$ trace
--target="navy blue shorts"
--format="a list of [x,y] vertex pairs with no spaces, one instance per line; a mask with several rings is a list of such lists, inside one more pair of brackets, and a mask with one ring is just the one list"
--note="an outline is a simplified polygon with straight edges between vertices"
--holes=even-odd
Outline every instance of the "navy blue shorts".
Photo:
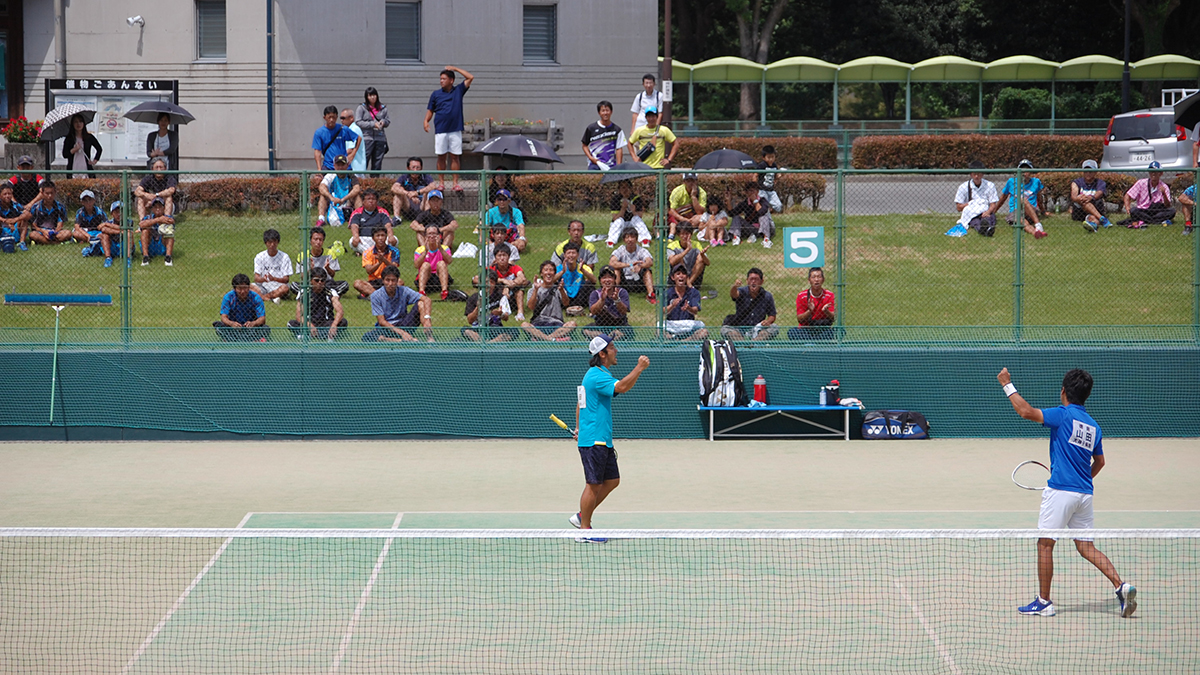
[[585,476],[585,482],[593,485],[620,478],[617,460],[617,454],[614,448],[602,445],[594,445],[590,447],[579,447],[582,462]]

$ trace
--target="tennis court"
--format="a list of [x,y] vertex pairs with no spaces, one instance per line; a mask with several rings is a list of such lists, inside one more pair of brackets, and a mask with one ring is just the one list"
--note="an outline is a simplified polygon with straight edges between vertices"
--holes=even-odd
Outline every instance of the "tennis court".
[[[1045,440],[910,443],[618,441],[624,482],[597,514],[597,526],[624,531],[605,545],[577,544],[565,527],[582,483],[570,441],[0,444],[5,502],[0,507],[0,526],[229,528],[170,535],[0,537],[0,616],[3,672],[211,673],[578,672],[1027,672],[1035,669],[1101,667],[1119,672],[1187,672],[1200,664],[1194,629],[1200,616],[1200,539],[1126,534],[1096,541],[1141,593],[1136,618],[1122,621],[1107,583],[1063,541],[1056,556],[1056,618],[1020,617],[1014,610],[1036,590],[1033,540],[995,530],[1034,527],[1039,495],[1012,487],[1008,474],[1018,461],[1045,456]],[[1200,522],[1200,461],[1195,440],[1106,439],[1107,467],[1097,480],[1097,526],[1105,528],[1196,528]],[[984,527],[969,537],[910,531]],[[828,532],[829,528],[904,529],[910,532]],[[704,535],[648,530],[704,529]]]

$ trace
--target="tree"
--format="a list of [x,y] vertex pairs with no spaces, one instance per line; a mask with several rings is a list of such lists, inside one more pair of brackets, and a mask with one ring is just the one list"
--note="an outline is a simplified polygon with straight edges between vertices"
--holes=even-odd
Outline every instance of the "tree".
[[[736,16],[740,57],[763,64],[768,63],[769,52],[773,34],[789,4],[789,0],[726,0],[726,5]],[[743,83],[741,87],[739,106],[739,119],[744,120],[753,119],[757,110],[759,84]]]

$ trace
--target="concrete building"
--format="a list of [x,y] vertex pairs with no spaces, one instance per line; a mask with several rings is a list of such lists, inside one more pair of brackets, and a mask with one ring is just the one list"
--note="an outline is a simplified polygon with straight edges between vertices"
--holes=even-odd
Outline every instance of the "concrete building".
[[[423,156],[432,167],[433,137],[421,130],[425,108],[443,66],[453,63],[477,77],[465,101],[466,120],[521,118],[554,122],[565,130],[563,155],[568,167],[583,168],[579,139],[601,99],[613,100],[617,124],[628,124],[628,107],[639,90],[642,73],[656,71],[658,17],[656,0],[408,0],[346,0],[338,3],[307,0],[15,0],[0,25],[23,38],[6,43],[21,54],[9,56],[8,115],[44,116],[46,78],[134,78],[179,81],[179,103],[198,119],[180,130],[180,167],[185,170],[257,170],[269,168],[268,87],[274,86],[273,134],[276,169],[315,168],[310,144],[324,105],[355,108],[368,85],[376,87],[392,118],[385,169],[399,169],[409,155]],[[56,49],[56,4],[62,3],[64,52]],[[274,11],[273,67],[268,68],[268,11]],[[65,75],[56,75],[56,54],[65,52]],[[479,167],[480,156],[464,155],[464,168]]]

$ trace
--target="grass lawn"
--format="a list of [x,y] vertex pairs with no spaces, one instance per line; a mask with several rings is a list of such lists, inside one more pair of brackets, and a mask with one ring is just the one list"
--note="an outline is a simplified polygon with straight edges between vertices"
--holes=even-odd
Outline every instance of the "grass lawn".
[[[844,286],[837,295],[844,324],[867,335],[874,326],[946,326],[1005,327],[1014,324],[1014,230],[1000,226],[994,238],[943,236],[954,220],[947,215],[848,216],[844,233]],[[1180,235],[1180,226],[1135,231],[1114,227],[1091,235],[1063,214],[1045,220],[1050,237],[1036,241],[1024,235],[1021,253],[1021,320],[1028,325],[1077,326],[1091,325],[1156,326],[1193,323],[1194,240]],[[253,256],[262,249],[262,231],[272,227],[284,234],[281,248],[295,260],[302,244],[297,214],[231,216],[190,212],[180,219],[174,268],[165,268],[161,257],[145,268],[137,258],[129,270],[132,326],[143,328],[196,329],[159,332],[152,340],[213,340],[211,325],[234,273],[251,273]],[[105,270],[100,257],[82,258],[77,243],[0,256],[0,287],[7,293],[110,293],[119,302],[124,269],[118,264]],[[716,292],[715,299],[705,299],[700,318],[712,326],[733,310],[728,287],[753,265],[765,270],[765,287],[775,295],[781,327],[795,326],[793,310],[796,294],[807,286],[803,270],[785,269],[781,232],[773,249],[747,243],[715,249],[702,291]],[[595,211],[576,214],[535,213],[529,217],[529,249],[518,262],[530,278],[558,241],[565,239],[568,219],[581,217],[589,234],[607,232],[608,212]],[[777,226],[825,226],[827,286],[835,288],[838,251],[834,214],[798,211],[777,216]],[[115,328],[121,326],[121,308],[68,308],[63,315],[63,325],[75,328]],[[19,328],[53,328],[53,312],[46,307],[5,308],[0,325]],[[434,301],[433,320],[441,339],[455,338],[464,322],[462,303]],[[343,302],[351,327],[365,328],[374,324],[368,302],[351,293]],[[634,293],[630,321],[636,326],[654,326],[660,309]],[[279,329],[296,314],[294,300],[267,305],[267,324]],[[452,269],[456,287],[470,293],[470,278],[479,272],[476,263],[459,259]],[[360,259],[349,252],[342,256],[339,280],[365,278]],[[460,214],[459,240],[472,239],[476,215]],[[346,228],[331,228],[328,244],[350,238]],[[659,275],[664,261],[659,240],[651,244]],[[415,245],[412,236],[401,233],[401,251],[410,252]],[[415,288],[412,266],[402,267],[402,281]],[[275,330],[274,341],[292,340],[285,330]],[[1012,330],[994,330],[995,339],[1010,339]],[[602,262],[609,250],[599,241]]]

